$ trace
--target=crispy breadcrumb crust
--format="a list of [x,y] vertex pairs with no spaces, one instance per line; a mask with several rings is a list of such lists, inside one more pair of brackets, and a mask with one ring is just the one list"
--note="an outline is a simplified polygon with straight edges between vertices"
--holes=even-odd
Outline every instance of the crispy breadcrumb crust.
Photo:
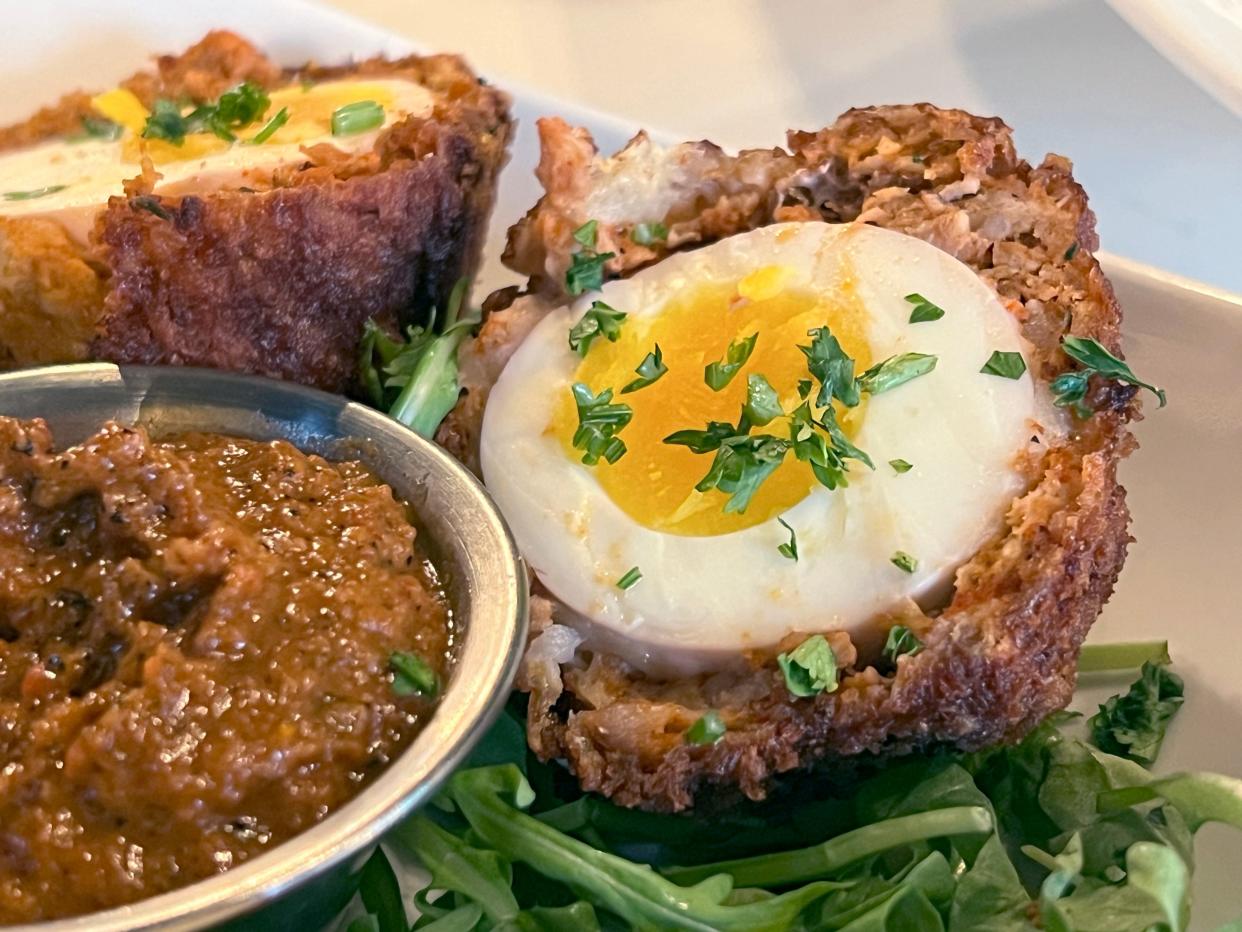
[[[807,699],[791,698],[771,652],[752,656],[749,670],[671,681],[648,678],[613,656],[581,650],[550,660],[539,639],[555,629],[556,604],[546,593],[536,599],[532,642],[520,685],[530,693],[527,737],[541,758],[564,758],[584,786],[628,806],[676,812],[711,794],[763,798],[779,775],[866,755],[890,755],[943,744],[969,750],[1018,738],[1071,699],[1079,648],[1117,580],[1129,540],[1125,492],[1117,482],[1116,466],[1134,445],[1126,424],[1138,414],[1133,388],[1092,379],[1093,418],[1074,421],[1066,441],[1029,464],[1028,490],[1014,501],[995,537],[957,572],[955,592],[942,610],[925,615],[912,605],[900,621],[917,630],[926,648],[893,663],[859,656],[845,633],[827,631],[844,673],[838,690]],[[1033,346],[1030,371],[1045,382],[1074,366],[1059,349],[1063,334],[1091,337],[1119,353],[1121,310],[1092,252],[1097,247],[1093,216],[1065,158],[1050,155],[1036,168],[1019,159],[1003,122],[925,105],[852,109],[828,129],[789,135],[789,153],[772,154],[769,189],[720,183],[729,159],[709,144],[691,143],[668,150],[666,159],[707,164],[715,175],[698,191],[688,187],[666,199],[669,244],[631,250],[633,225],[653,216],[613,217],[600,225],[600,248],[617,252],[609,274],[625,275],[673,250],[776,221],[803,219],[870,223],[924,238],[969,265],[1000,294]],[[502,362],[547,307],[565,299],[559,283],[574,246],[564,235],[585,221],[590,186],[623,177],[629,148],[610,160],[598,160],[585,133],[548,120],[540,176],[553,187],[510,235],[509,262],[532,278],[531,292],[491,315],[474,346],[463,348],[469,393],[442,433],[469,462],[477,445],[478,415]],[[710,746],[689,746],[684,733],[708,708],[717,710],[728,727],[723,739]],[[753,178],[763,150],[740,154],[731,164]],[[811,633],[788,637],[786,648]]]
[[[234,189],[173,197],[152,194],[157,177],[146,171],[100,212],[89,245],[43,231],[50,247],[34,257],[29,249],[10,255],[8,244],[32,242],[35,227],[56,225],[45,219],[9,218],[0,228],[0,365],[79,361],[90,357],[123,363],[199,365],[265,374],[343,392],[355,378],[357,348],[364,321],[372,317],[388,329],[423,320],[432,306],[442,305],[458,278],[474,276],[512,130],[507,96],[483,83],[455,55],[413,56],[394,61],[377,58],[349,66],[282,69],[249,43],[230,32],[213,32],[180,56],[160,56],[154,69],[121,82],[149,106],[157,97],[209,100],[245,79],[272,88],[300,79],[319,80],[356,76],[409,78],[434,92],[433,112],[401,121],[382,133],[373,150],[351,156],[326,143],[306,150],[306,160],[264,177],[249,176]],[[20,125],[0,131],[0,151],[74,133],[90,110],[89,95],[75,92]],[[21,337],[37,323],[48,324],[35,344]],[[94,270],[94,284],[82,279],[82,269]],[[39,276],[23,279],[23,270],[34,266]]]

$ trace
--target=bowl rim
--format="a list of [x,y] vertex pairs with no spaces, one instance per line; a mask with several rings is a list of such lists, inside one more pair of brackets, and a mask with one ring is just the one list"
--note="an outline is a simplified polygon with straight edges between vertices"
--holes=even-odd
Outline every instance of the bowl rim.
[[[493,543],[492,554],[471,554],[465,573],[471,593],[471,609],[451,679],[432,717],[411,743],[368,787],[315,825],[226,872],[126,905],[72,917],[4,927],[5,932],[115,932],[123,930],[187,930],[207,928],[244,916],[320,876],[379,841],[386,831],[428,801],[499,715],[513,683],[525,644],[529,590],[525,568],[508,527],[480,481],[447,452],[380,412],[359,403],[312,388],[268,378],[187,367],[122,367],[105,363],[86,363],[0,373],[0,387],[36,388],[43,384],[99,391],[101,379],[134,384],[157,395],[159,383],[184,379],[201,387],[242,388],[260,397],[279,398],[353,418],[381,435],[395,436],[415,456],[428,479],[449,484],[461,493],[463,510],[453,513],[482,522],[475,528]],[[364,432],[335,438],[367,440],[370,435]],[[470,665],[469,680],[458,677]]]

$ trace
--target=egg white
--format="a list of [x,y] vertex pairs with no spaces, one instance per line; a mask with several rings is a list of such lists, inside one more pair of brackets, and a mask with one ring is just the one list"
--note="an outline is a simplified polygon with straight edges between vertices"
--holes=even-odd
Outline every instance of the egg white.
[[[1023,486],[1017,458],[1027,450],[1033,432],[1057,430],[1058,417],[1028,373],[1013,381],[979,371],[994,350],[1027,352],[1016,321],[989,287],[961,262],[919,239],[869,226],[811,222],[774,225],[677,255],[546,315],[515,353],[490,394],[482,431],[481,460],[484,477],[535,574],[569,611],[561,613],[596,647],[609,649],[650,672],[688,673],[729,667],[747,649],[772,647],[790,632],[847,631],[859,641],[874,639],[877,618],[908,600],[941,598],[956,569],[1001,529],[1004,513]],[[781,517],[797,532],[799,557],[796,563],[777,552],[789,535],[775,520],[717,536],[684,536],[651,530],[626,515],[596,482],[596,469],[570,458],[550,427],[561,395],[568,393],[580,358],[568,348],[567,333],[594,300],[601,299],[637,320],[657,314],[679,291],[699,283],[736,282],[754,270],[775,264],[787,272],[786,287],[823,293],[833,288],[844,255],[852,268],[874,359],[912,351],[939,356],[935,371],[871,399],[854,442],[874,459],[876,470],[851,462],[849,487],[831,491],[819,485]],[[917,291],[946,310],[940,321],[909,324],[912,305],[904,297]],[[919,568],[907,574],[891,562],[896,550],[916,556]],[[643,573],[641,581],[623,592],[615,582],[634,565]],[[896,457],[913,463],[913,470],[898,475],[887,463]]]

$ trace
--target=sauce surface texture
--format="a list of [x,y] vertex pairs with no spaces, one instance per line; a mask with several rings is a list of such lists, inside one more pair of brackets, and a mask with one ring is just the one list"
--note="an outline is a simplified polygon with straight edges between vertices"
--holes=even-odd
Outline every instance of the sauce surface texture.
[[199,433],[154,442],[141,430],[109,425],[81,445],[57,453],[45,424],[0,418],[0,925],[79,914],[148,897],[229,869],[313,825],[356,793],[406,745],[433,711],[433,698],[395,695],[388,658],[397,650],[417,654],[444,680],[452,647],[451,618],[404,505],[360,463],[331,463],[281,442],[263,443]]

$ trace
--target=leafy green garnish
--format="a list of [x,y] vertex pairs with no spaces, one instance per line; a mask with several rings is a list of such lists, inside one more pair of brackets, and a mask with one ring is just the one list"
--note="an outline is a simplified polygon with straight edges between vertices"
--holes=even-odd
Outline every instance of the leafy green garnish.
[[170,220],[172,215],[163,205],[157,195],[138,195],[128,200],[131,208],[146,211],[163,220]]
[[668,237],[668,230],[664,223],[658,222],[637,223],[631,231],[631,238],[637,245],[650,246],[657,243],[664,243]]
[[747,337],[731,342],[727,350],[724,360],[708,364],[705,368],[704,377],[705,383],[714,391],[720,391],[727,386],[749,358],[755,346],[758,334],[757,332]]
[[1159,407],[1164,407],[1168,401],[1165,391],[1136,377],[1127,363],[1113,355],[1095,339],[1067,336],[1062,339],[1062,348],[1066,355],[1083,366],[1083,370],[1063,373],[1050,383],[1057,406],[1071,407],[1080,418],[1087,418],[1094,412],[1084,401],[1088,387],[1088,379],[1091,373],[1149,390],[1159,399]]
[[694,430],[690,429],[678,431],[664,438],[663,443],[673,445],[687,446],[692,452],[699,454],[716,451],[726,439],[733,437],[738,433],[738,429],[732,424],[726,422],[710,421],[705,430]]
[[903,474],[909,471],[913,468],[913,465],[903,459],[891,459],[889,464],[897,474]]
[[883,655],[892,661],[902,654],[913,656],[922,651],[923,645],[921,641],[909,627],[902,625],[894,625],[890,630],[883,649]]
[[891,562],[897,567],[907,573],[913,573],[917,569],[918,563],[917,559],[908,553],[900,550],[894,553],[891,558]]
[[585,383],[576,383],[571,387],[577,408],[579,424],[572,439],[574,448],[584,451],[582,462],[588,465],[596,465],[602,457],[611,465],[626,453],[626,445],[616,434],[630,422],[633,412],[629,405],[621,403],[612,403],[613,394],[611,389],[606,389],[595,396]]
[[1077,241],[1074,241],[1066,250],[1063,257],[1066,262],[1072,260],[1079,250],[1079,245]]
[[594,340],[602,335],[610,342],[616,342],[619,336],[622,323],[628,315],[611,307],[599,300],[593,302],[577,323],[570,330],[568,340],[570,348],[583,357],[587,355]]
[[649,386],[657,381],[669,371],[663,361],[662,352],[657,342],[652,352],[646,355],[635,371],[639,377],[626,384],[621,390],[621,394],[630,393]]
[[270,106],[270,98],[262,86],[246,81],[223,93],[215,103],[200,104],[187,114],[182,115],[182,108],[177,102],[162,98],[155,101],[141,134],[144,138],[164,140],[176,145],[182,145],[186,135],[198,132],[210,132],[222,139],[231,142],[236,140],[234,131],[259,121]]
[[980,371],[986,374],[990,374],[1004,378],[1014,380],[1019,379],[1027,370],[1025,361],[1020,352],[994,351]]
[[141,134],[144,138],[164,140],[177,145],[182,145],[186,134],[193,131],[181,113],[181,107],[173,101],[165,99],[156,99]]
[[289,117],[288,108],[282,107],[255,136],[248,140],[248,144],[257,145],[265,142],[288,121]]
[[778,552],[783,556],[797,563],[799,557],[796,531],[782,518],[777,518],[778,522],[789,532],[789,538],[788,542],[778,545]]
[[394,651],[389,658],[389,666],[394,676],[392,686],[394,692],[401,696],[414,695],[436,696],[439,688],[438,678],[434,670],[423,660],[414,653],[403,651]]
[[904,353],[886,359],[867,370],[858,378],[858,385],[860,389],[874,395],[888,391],[913,379],[931,372],[936,367],[937,357],[933,355],[914,353]]
[[709,710],[691,725],[685,734],[685,743],[698,746],[716,743],[726,734],[727,728],[719,713],[714,710]]
[[695,486],[700,493],[718,489],[730,496],[724,507],[726,513],[743,513],[760,486],[780,465],[790,447],[790,442],[771,435],[752,435],[735,433],[721,440],[708,473]]
[[598,220],[591,219],[572,232],[572,236],[573,240],[585,248],[592,249],[596,246],[598,233]]
[[749,374],[747,384],[747,399],[744,406],[744,412],[747,422],[754,426],[764,426],[784,414],[779,398],[775,390],[762,374]]
[[638,567],[636,566],[631,568],[616,581],[616,587],[624,591],[629,589],[642,579],[642,574]]
[[363,133],[382,126],[385,120],[384,107],[374,100],[362,100],[344,105],[334,111],[331,117],[331,132],[333,136],[345,136]]
[[[359,878],[358,892],[368,918],[373,920],[366,928],[382,932],[408,932],[409,922],[397,876],[382,847],[377,847],[364,865]],[[347,932],[363,929],[362,925],[356,926],[351,924]]]
[[848,407],[856,406],[860,401],[859,389],[854,376],[855,361],[845,353],[839,342],[826,325],[809,331],[812,341],[809,346],[798,346],[806,357],[809,371],[820,382],[820,389],[815,402],[818,407],[826,408],[835,397]]
[[904,300],[914,305],[909,318],[909,324],[934,321],[943,317],[945,313],[943,309],[918,293],[912,293],[905,296]]
[[368,320],[360,347],[359,376],[372,404],[424,437],[431,438],[445,417],[456,404],[460,395],[457,359],[459,346],[481,318],[478,311],[461,313],[468,281],[461,278],[451,292],[441,330],[436,332],[436,314],[433,309],[427,326],[408,326],[406,341],[395,339]]
[[777,657],[778,664],[784,675],[787,688],[792,695],[802,698],[814,696],[826,691],[834,692],[838,685],[838,668],[835,654],[824,635],[813,635],[788,654],[782,653]]
[[1105,752],[1130,759],[1148,766],[1155,762],[1168,725],[1184,701],[1182,680],[1165,665],[1144,662],[1140,676],[1126,694],[1110,698],[1089,721],[1093,743]]
[[58,192],[65,189],[66,185],[61,184],[47,186],[36,189],[21,191],[13,191],[5,192],[0,196],[6,201],[26,201],[41,198]]
[[114,141],[120,138],[124,128],[119,124],[105,118],[90,115],[81,117],[81,132],[71,137],[69,142],[79,142],[91,139],[107,141]]
[[597,290],[603,285],[604,264],[616,254],[611,252],[597,253],[596,248],[598,229],[598,221],[590,220],[574,231],[573,239],[582,247],[571,256],[571,263],[566,272],[566,291],[573,297],[593,290]]

